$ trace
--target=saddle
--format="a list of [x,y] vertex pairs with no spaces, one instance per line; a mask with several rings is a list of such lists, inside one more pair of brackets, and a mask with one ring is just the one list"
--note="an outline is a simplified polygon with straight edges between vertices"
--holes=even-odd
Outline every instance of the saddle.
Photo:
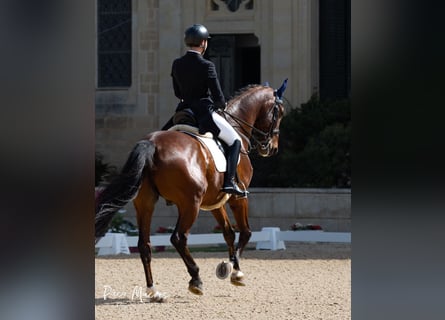
[[193,112],[190,108],[186,108],[176,112],[172,118],[172,127],[168,128],[169,131],[180,131],[188,134],[197,138],[200,142],[204,144],[210,152],[215,163],[217,171],[222,172],[226,172],[226,149],[228,146],[222,141],[214,138],[213,134],[211,132],[207,132],[204,134],[199,133],[198,123]]
[[190,108],[187,108],[176,112],[173,116],[172,121],[174,125],[182,124],[191,126],[195,127],[199,126],[198,125],[197,121],[193,112]]
[[195,126],[187,124],[177,124],[167,130],[170,131],[179,131],[190,135],[198,139],[209,151],[214,161],[216,168],[218,172],[226,172],[226,160],[225,151],[223,146],[223,142],[214,139],[212,133],[208,132],[203,135],[199,133],[199,129]]

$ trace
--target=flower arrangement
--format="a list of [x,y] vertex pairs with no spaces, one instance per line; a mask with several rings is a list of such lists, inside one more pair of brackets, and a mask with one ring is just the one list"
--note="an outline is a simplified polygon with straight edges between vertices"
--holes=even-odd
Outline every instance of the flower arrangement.
[[300,223],[296,222],[298,223],[293,224],[290,228],[290,230],[296,231],[303,230],[322,230],[322,227],[318,225],[308,224],[304,225]]
[[161,226],[154,232],[159,233],[173,233],[175,228],[171,226],[165,227]]
[[128,235],[129,236],[133,236],[138,235],[138,230],[136,226],[130,221],[125,219],[123,214],[122,214],[120,210],[113,218],[110,224],[109,232],[118,233],[124,233]]

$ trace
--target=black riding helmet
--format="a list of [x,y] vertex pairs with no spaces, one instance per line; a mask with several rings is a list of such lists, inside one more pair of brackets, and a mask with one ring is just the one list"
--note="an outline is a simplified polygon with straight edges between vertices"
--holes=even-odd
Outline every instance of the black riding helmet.
[[201,44],[202,40],[206,40],[210,38],[209,33],[205,26],[199,24],[195,24],[187,29],[186,28],[185,34],[184,41],[186,45],[190,47],[194,46],[198,46]]

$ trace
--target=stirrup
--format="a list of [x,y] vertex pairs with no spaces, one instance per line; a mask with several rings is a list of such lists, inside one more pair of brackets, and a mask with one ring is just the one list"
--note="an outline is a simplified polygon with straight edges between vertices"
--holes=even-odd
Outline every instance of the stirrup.
[[237,196],[244,197],[248,197],[246,196],[250,193],[246,190],[244,190],[244,191],[240,189],[239,188],[236,184],[232,184],[234,185],[224,186],[223,187],[221,190],[222,191],[229,194],[233,194]]
[[242,195],[235,195],[235,197],[240,199],[244,198],[248,198],[247,197],[249,193],[249,191],[245,190],[244,190]]

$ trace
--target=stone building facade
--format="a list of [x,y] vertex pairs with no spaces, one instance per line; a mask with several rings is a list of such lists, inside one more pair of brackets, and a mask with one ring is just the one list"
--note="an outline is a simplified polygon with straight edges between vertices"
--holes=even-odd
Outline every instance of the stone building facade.
[[206,56],[216,64],[225,95],[229,98],[236,90],[250,83],[268,83],[273,87],[278,87],[285,78],[289,78],[289,85],[284,97],[295,107],[309,99],[311,95],[319,90],[319,0],[313,0],[144,0],[97,0],[98,26],[98,49],[96,103],[96,151],[103,155],[106,162],[121,167],[134,143],[147,133],[159,129],[172,114],[178,101],[173,92],[170,73],[172,61],[187,51],[183,41],[183,32],[190,24],[201,23],[207,27],[212,37]]
[[[286,77],[290,80],[284,96],[291,106],[296,107],[305,102],[315,93],[348,95],[348,67],[348,22],[350,25],[350,0],[97,0],[97,50],[96,125],[96,151],[102,155],[105,162],[121,168],[135,142],[148,133],[159,129],[172,114],[178,102],[173,92],[170,73],[172,61],[186,52],[186,48],[183,42],[183,31],[194,23],[205,24],[212,37],[205,57],[215,62],[226,99],[247,84],[268,82],[272,87],[278,87]],[[253,230],[259,230],[261,226],[278,226],[284,229],[296,221],[321,224],[329,231],[350,231],[350,191],[316,190],[256,190],[251,190],[249,205],[250,222]],[[176,208],[158,200],[151,227],[175,225],[177,217]],[[216,223],[210,213],[203,212],[191,232],[208,233]],[[136,222],[134,209],[131,203],[125,207],[127,219]],[[293,199],[294,206],[280,206],[279,198]],[[274,215],[263,212],[261,203],[267,203]]]

